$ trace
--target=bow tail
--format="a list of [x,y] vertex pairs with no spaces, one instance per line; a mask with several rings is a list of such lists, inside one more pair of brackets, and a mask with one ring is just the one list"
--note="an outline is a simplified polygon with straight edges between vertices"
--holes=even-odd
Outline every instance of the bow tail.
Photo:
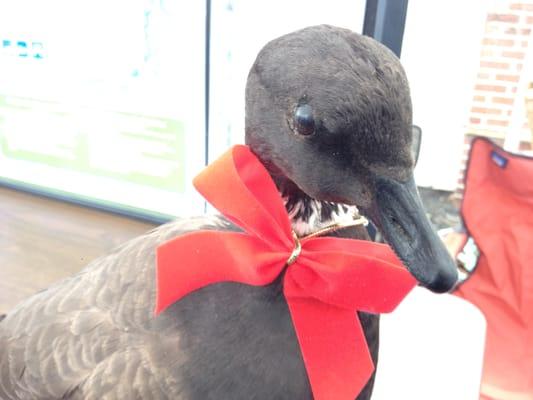
[[287,300],[293,322],[302,353],[314,398],[318,400],[326,400],[355,399],[371,377],[374,367],[359,319],[354,311],[338,308],[310,298],[303,298],[287,296]]

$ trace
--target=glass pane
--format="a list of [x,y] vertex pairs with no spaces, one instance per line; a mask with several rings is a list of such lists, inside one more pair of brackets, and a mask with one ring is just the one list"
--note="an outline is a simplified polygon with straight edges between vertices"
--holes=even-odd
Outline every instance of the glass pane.
[[200,211],[203,203],[190,201],[189,181],[204,163],[204,140],[205,2],[174,0],[7,0],[0,3],[0,176],[11,181],[22,182],[69,194],[75,197],[172,215]]

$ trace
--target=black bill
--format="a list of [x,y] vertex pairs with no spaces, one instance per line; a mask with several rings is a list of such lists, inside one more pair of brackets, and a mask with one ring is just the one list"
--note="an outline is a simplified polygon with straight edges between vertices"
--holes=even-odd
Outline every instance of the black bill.
[[456,265],[451,258],[444,245],[431,226],[423,208],[413,177],[405,182],[399,182],[391,179],[379,177],[376,181],[376,195],[374,203],[371,209],[367,211],[368,215],[381,232],[385,239],[393,248],[399,257],[421,285],[435,292],[448,292],[456,285],[458,277]]

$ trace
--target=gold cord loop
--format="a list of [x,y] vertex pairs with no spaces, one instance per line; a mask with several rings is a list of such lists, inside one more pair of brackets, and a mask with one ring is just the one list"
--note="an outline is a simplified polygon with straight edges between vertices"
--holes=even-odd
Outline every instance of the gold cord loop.
[[292,252],[286,262],[287,267],[293,264],[297,259],[301,253],[302,247],[300,239],[307,239],[327,234],[344,228],[358,226],[368,226],[368,220],[363,216],[358,215],[357,218],[350,221],[339,222],[325,227],[318,230],[301,238],[298,237],[296,233],[292,231],[294,242],[294,248]]
[[294,231],[292,231],[292,233],[294,240],[294,248],[286,263],[287,267],[294,263],[297,259],[300,254],[302,249],[300,241],[298,237]]

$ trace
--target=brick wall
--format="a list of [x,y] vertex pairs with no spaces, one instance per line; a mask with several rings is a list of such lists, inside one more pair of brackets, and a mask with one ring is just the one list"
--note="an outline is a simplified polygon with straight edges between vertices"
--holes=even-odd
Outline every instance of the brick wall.
[[[474,90],[467,129],[468,133],[475,133],[497,138],[504,138],[511,122],[513,107],[517,101],[525,101],[516,97],[523,70],[527,52],[531,50],[530,42],[533,25],[533,1],[500,1],[495,5],[499,8],[491,10],[487,16],[480,57],[480,63]],[[523,121],[524,136],[527,137],[527,120],[524,114]]]
[[[473,88],[473,93],[468,121],[466,125],[464,163],[467,158],[472,137],[476,135],[489,137],[502,146],[512,123],[513,113],[516,108],[517,102],[524,102],[525,87],[520,89],[519,85],[528,85],[523,76],[532,77],[533,75],[529,69],[533,68],[533,57],[527,53],[533,51],[533,0],[519,2],[507,0],[495,2],[494,7],[487,15],[481,49],[479,68]],[[520,150],[531,150],[531,144],[529,140],[531,136],[526,116],[524,111],[519,122],[521,130]],[[462,171],[457,192],[462,192]]]

